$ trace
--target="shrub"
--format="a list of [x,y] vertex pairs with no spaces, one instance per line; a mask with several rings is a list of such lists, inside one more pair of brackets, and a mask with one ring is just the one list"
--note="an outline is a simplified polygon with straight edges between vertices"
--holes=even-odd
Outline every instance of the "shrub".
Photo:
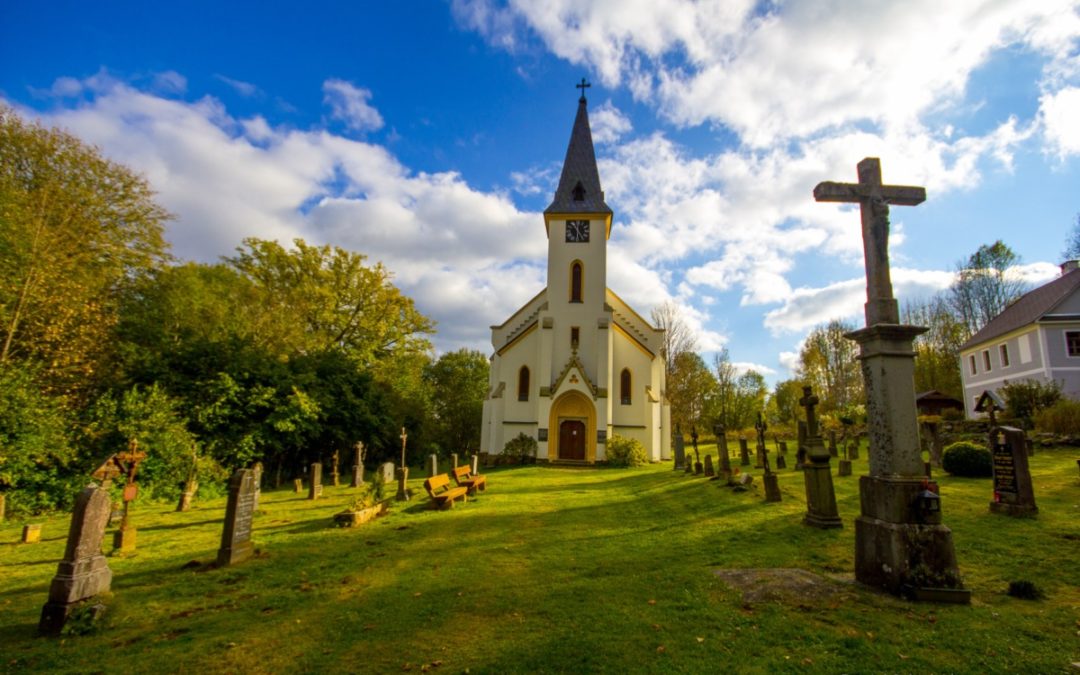
[[502,455],[509,460],[516,460],[517,463],[525,463],[530,460],[535,458],[538,444],[534,438],[522,432],[505,444]]
[[959,441],[948,446],[944,449],[942,464],[945,471],[954,476],[979,478],[992,476],[992,456],[990,451],[984,447],[968,441]]
[[1039,411],[1051,407],[1060,400],[1062,396],[1060,383],[1053,381],[1045,383],[1034,380],[1026,380],[1021,382],[1013,383],[1006,382],[999,390],[1006,403],[1006,411],[1007,416],[1020,419],[1029,424]]
[[609,465],[619,467],[631,467],[644,465],[648,462],[646,451],[640,442],[635,439],[614,435],[607,440],[605,455]]
[[1069,435],[1080,434],[1080,401],[1074,401],[1066,399],[1062,399],[1050,407],[1039,412],[1035,417],[1036,428],[1044,432]]

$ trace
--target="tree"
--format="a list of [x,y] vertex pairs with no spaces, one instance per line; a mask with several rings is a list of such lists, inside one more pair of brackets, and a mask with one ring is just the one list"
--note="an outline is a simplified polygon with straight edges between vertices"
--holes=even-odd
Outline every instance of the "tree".
[[763,410],[766,396],[768,390],[763,376],[754,370],[747,370],[736,380],[736,389],[732,407],[729,414],[733,428],[744,428],[752,425],[756,420],[757,413]]
[[481,437],[483,402],[487,394],[489,374],[489,361],[480,351],[462,349],[457,351],[446,353],[425,369],[425,379],[431,391],[431,404],[434,427],[433,438],[441,449],[447,452],[466,453],[471,450],[478,451]]
[[693,331],[683,318],[679,306],[675,303],[669,300],[654,308],[651,313],[651,320],[655,327],[665,331],[664,342],[661,349],[665,362],[667,372],[671,373],[675,366],[676,359],[680,354],[694,352],[697,348],[697,341]]
[[676,356],[673,369],[668,374],[668,396],[671,406],[671,420],[673,425],[678,425],[683,433],[689,433],[694,426],[704,430],[705,414],[715,394],[715,378],[698,354],[691,352],[682,352]]
[[834,320],[825,325],[815,328],[808,336],[800,353],[799,362],[799,377],[812,387],[821,402],[821,411],[827,411],[843,409],[862,400],[863,385],[854,342],[845,338],[845,334],[854,330],[854,326],[839,320]]
[[169,215],[153,201],[153,193],[146,181],[125,167],[104,158],[98,151],[65,132],[25,123],[9,108],[0,105],[0,245],[0,368],[18,359],[40,364],[39,382],[51,392],[65,395],[88,389],[110,342],[108,335],[116,319],[116,305],[122,290],[132,281],[160,265],[167,257],[162,228]]
[[1066,240],[1066,247],[1062,254],[1063,261],[1070,261],[1080,259],[1080,213],[1077,213],[1076,219]]
[[716,385],[712,415],[716,421],[728,427],[733,428],[737,426],[734,417],[734,411],[736,404],[738,372],[736,367],[731,363],[728,348],[723,348],[714,355],[713,363]]
[[777,382],[769,401],[770,407],[774,409],[774,421],[783,424],[795,424],[799,418],[800,400],[803,396],[802,389],[804,385],[800,379],[790,379]]
[[957,262],[956,279],[948,293],[950,307],[966,328],[969,336],[977,332],[1026,291],[1026,285],[1023,280],[1009,273],[1009,269],[1019,264],[1021,258],[1000,240],[990,245],[983,245],[965,261]]
[[963,394],[959,360],[960,347],[968,336],[967,328],[951,310],[945,298],[939,295],[926,300],[905,302],[901,312],[902,323],[926,327],[927,332],[915,338],[915,387],[917,392],[935,390],[962,399]]

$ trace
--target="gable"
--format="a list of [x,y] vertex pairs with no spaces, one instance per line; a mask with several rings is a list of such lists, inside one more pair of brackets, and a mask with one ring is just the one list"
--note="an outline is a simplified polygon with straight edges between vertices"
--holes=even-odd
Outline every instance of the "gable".
[[963,351],[1017,330],[1036,322],[1048,315],[1056,312],[1058,307],[1071,302],[1080,292],[1080,269],[1076,269],[1023,295],[998,315],[959,348]]

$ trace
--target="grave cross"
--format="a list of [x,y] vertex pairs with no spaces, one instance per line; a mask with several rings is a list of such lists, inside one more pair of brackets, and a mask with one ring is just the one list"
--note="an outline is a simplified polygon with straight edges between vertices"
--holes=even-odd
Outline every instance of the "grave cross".
[[405,468],[405,460],[406,448],[407,434],[404,426],[402,428],[400,437],[402,442],[401,468]]
[[922,203],[926,198],[925,187],[882,185],[880,162],[879,158],[864,158],[857,166],[859,183],[820,182],[814,189],[814,200],[821,202],[860,203],[867,285],[866,324],[870,326],[881,323],[899,324],[899,315],[897,303],[893,295],[888,258],[889,204],[912,206]]
[[819,403],[819,399],[812,394],[812,387],[808,386],[803,386],[803,396],[798,403],[806,409],[806,432],[807,438],[817,438],[819,435],[818,424],[815,413],[814,407]]
[[755,429],[757,430],[758,440],[758,446],[764,448],[765,446],[765,433],[768,427],[762,416],[761,412],[757,412],[757,421],[755,424]]
[[581,89],[581,100],[584,101],[585,99],[585,89],[591,87],[591,84],[587,83],[586,79],[583,77],[580,83],[574,86],[577,88]]

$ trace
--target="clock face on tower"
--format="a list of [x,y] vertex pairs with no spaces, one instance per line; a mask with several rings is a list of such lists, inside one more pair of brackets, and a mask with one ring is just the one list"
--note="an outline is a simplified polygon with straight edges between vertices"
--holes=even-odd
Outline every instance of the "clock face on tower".
[[583,242],[587,243],[589,240],[589,226],[590,224],[588,220],[568,220],[566,223],[566,242]]

